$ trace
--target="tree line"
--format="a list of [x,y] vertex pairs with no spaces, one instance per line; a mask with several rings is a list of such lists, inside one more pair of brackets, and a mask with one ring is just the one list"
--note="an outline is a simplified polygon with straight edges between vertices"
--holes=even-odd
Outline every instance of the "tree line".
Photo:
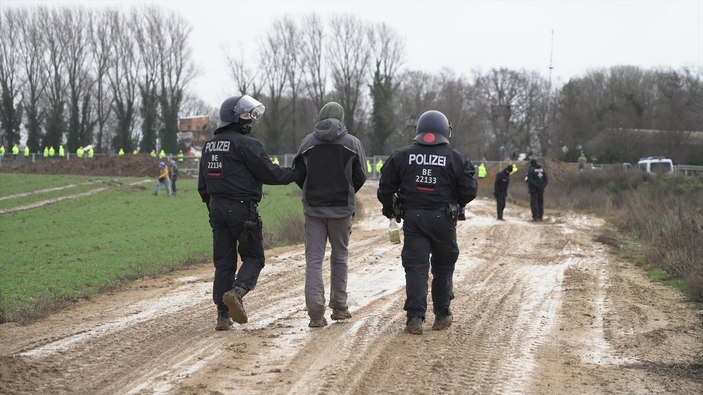
[[[405,67],[405,43],[403,37],[386,24],[370,24],[350,15],[337,15],[325,20],[313,13],[304,16],[277,18],[259,41],[258,53],[225,53],[233,94],[249,94],[263,102],[268,110],[255,131],[271,153],[295,152],[302,138],[312,130],[319,109],[330,99],[339,102],[346,110],[345,123],[349,131],[361,139],[370,155],[384,155],[412,140],[416,118],[430,108],[446,113],[454,128],[453,145],[475,159],[499,159],[520,151],[550,157],[579,155],[578,151],[604,131],[631,129],[664,130],[672,140],[671,150],[688,143],[692,131],[703,131],[703,68],[647,69],[631,66],[616,66],[593,71],[559,84],[535,71],[501,68],[460,74],[448,67],[436,74]],[[211,113],[210,131],[217,125],[218,109],[210,108],[192,94],[190,83],[197,72],[189,41],[192,27],[182,18],[154,6],[127,11],[40,7],[25,9],[5,9],[0,18],[0,139],[9,145],[18,141],[21,125],[26,131],[30,148],[58,144],[65,135],[70,150],[79,145],[94,144],[99,152],[137,149],[146,153],[160,144],[168,153],[177,151],[178,116]],[[614,160],[632,160],[645,153],[614,132],[605,151],[593,153]],[[703,157],[691,158],[703,162]]]
[[43,6],[32,8],[5,8],[0,16],[0,136],[7,146],[20,142],[20,127],[26,132],[26,144],[32,152],[38,152],[41,147],[57,146],[65,141],[69,151],[92,143],[100,153],[121,148],[130,151],[136,149],[146,153],[159,146],[169,152],[175,152],[179,116],[188,84],[196,74],[188,40],[191,28],[182,18],[155,7],[136,9],[126,13],[114,9],[92,10],[81,8],[51,8]]

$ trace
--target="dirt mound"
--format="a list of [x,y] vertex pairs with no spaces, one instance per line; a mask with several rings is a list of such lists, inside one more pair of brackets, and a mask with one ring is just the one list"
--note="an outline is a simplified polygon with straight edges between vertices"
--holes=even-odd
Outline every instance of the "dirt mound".
[[97,156],[91,159],[83,158],[72,158],[68,160],[57,158],[46,159],[42,158],[37,160],[33,163],[29,160],[22,158],[16,160],[4,158],[0,167],[0,172],[40,174],[61,174],[103,176],[120,176],[155,177],[159,172],[158,166],[159,160],[148,155],[137,154],[139,155],[128,155],[122,158],[115,156]]

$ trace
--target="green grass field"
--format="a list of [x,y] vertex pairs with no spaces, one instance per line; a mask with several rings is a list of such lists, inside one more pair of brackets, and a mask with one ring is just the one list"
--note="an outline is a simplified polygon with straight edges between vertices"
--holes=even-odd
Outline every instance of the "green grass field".
[[[152,196],[155,180],[124,177],[119,178],[6,174],[0,174],[0,210],[48,200],[68,197],[91,189],[109,187],[104,191],[27,210],[0,214],[0,320],[20,321],[40,317],[50,310],[69,302],[115,288],[124,282],[142,276],[162,273],[195,262],[210,261],[212,252],[211,234],[206,209],[197,192],[197,181],[193,179],[178,180],[178,196],[167,198],[164,191],[158,196]],[[265,186],[265,196],[259,207],[266,233],[275,235],[288,219],[302,217],[299,187],[292,184],[287,186]],[[81,185],[17,198],[11,195],[76,184]]]

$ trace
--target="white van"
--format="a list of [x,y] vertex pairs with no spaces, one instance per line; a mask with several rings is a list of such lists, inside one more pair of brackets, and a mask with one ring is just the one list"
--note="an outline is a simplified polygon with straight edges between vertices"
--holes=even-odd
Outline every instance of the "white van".
[[638,164],[639,169],[642,171],[653,174],[670,174],[674,172],[674,168],[672,160],[659,156],[652,156],[648,157],[644,157],[639,159]]

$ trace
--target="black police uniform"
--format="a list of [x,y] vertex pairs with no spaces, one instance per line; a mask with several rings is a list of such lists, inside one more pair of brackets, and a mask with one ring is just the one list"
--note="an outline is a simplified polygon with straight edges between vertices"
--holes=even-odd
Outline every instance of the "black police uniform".
[[[223,294],[232,289],[234,284],[248,292],[254,288],[265,262],[263,244],[261,219],[256,208],[262,197],[262,184],[283,185],[295,181],[298,176],[298,171],[291,168],[282,168],[273,164],[259,141],[242,133],[241,124],[230,124],[217,129],[214,136],[204,146],[200,165],[198,189],[202,199],[208,206],[210,222],[213,234],[213,258],[215,269],[215,278],[213,284],[213,300],[220,311],[227,310],[222,300]],[[237,251],[241,257],[243,263],[237,273]]]
[[543,218],[544,208],[544,191],[548,183],[548,179],[547,172],[533,159],[530,163],[527,174],[528,189],[530,196],[530,202],[533,221],[541,221]]
[[497,201],[497,219],[503,219],[503,213],[506,203],[507,193],[510,181],[510,169],[512,169],[512,166],[508,166],[510,167],[505,169],[496,174],[494,185],[494,195]]
[[402,207],[404,240],[401,256],[406,275],[406,300],[404,308],[408,318],[420,317],[424,320],[427,307],[428,275],[430,262],[433,276],[432,285],[433,312],[439,317],[450,315],[450,302],[453,298],[452,279],[456,261],[459,253],[456,238],[457,206],[461,209],[476,197],[477,191],[476,171],[471,161],[445,143],[437,145],[424,145],[418,142],[399,149],[393,153],[382,167],[377,196],[383,207],[384,215],[389,216],[393,203],[393,197],[396,193]]

